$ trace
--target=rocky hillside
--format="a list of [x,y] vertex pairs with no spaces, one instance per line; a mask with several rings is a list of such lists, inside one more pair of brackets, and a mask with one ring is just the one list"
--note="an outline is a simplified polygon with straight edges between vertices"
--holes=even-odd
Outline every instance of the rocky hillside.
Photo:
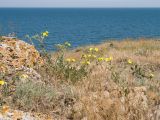
[[[40,75],[33,69],[35,68],[42,65],[43,63],[43,61],[39,53],[35,48],[35,47],[23,41],[18,39],[14,39],[9,37],[1,37],[0,40],[0,74],[1,76],[6,74],[10,76],[4,76],[9,78],[5,79],[11,81],[12,81],[12,75],[21,71],[22,72],[23,72],[22,76],[24,80],[26,76],[27,77],[29,77],[32,79],[36,79],[34,80],[40,79]],[[52,119],[42,114],[31,113],[29,112],[25,112],[18,110],[13,109],[9,106],[6,104],[2,105],[4,106],[0,106],[1,110],[0,115],[0,120],[16,120],[20,119],[25,120],[30,120],[48,119]],[[0,95],[0,99],[4,99],[2,98],[2,92],[5,92],[2,90],[2,86],[0,86],[0,91],[1,89]],[[1,78],[0,81],[2,81]]]
[[160,58],[160,40],[127,40],[119,42],[117,41],[111,41],[98,45],[93,45],[84,47],[80,47],[73,50],[67,50],[71,45],[67,42],[58,45],[59,49],[57,52],[40,56],[40,53],[31,45],[20,40],[6,37],[1,37],[0,42],[0,119],[9,120],[16,120],[20,119],[25,120],[159,120],[160,116]]

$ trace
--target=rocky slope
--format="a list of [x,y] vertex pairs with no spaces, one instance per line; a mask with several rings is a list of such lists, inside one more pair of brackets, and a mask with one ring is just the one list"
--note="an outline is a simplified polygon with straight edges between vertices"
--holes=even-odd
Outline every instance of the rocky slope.
[[[18,39],[14,39],[9,37],[1,37],[0,42],[0,74],[6,74],[6,73],[11,75],[15,73],[20,71],[23,72],[23,78],[20,80],[24,80],[27,78],[25,77],[30,77],[32,79],[38,81],[36,80],[40,79],[40,75],[34,70],[34,68],[42,65],[43,63],[43,61],[39,53],[35,48],[35,47],[23,41]],[[36,114],[28,112],[24,112],[19,110],[14,110],[9,107],[10,106],[2,105],[4,106],[0,106],[0,120],[40,120],[44,119],[48,120],[52,119],[42,114]],[[0,87],[0,100],[1,98],[1,92],[4,92],[2,91],[1,90],[1,85]],[[12,77],[9,77],[8,80],[11,81]]]
[[[0,111],[0,120],[55,120],[111,120],[159,120],[160,114],[160,73],[160,61],[156,58],[160,58],[160,41],[156,41],[152,40],[148,41],[143,40],[139,41],[124,41],[120,42],[114,41],[94,46],[79,48],[65,53],[65,57],[69,59],[74,59],[74,61],[70,61],[60,60],[65,63],[56,64],[54,60],[57,54],[52,55],[53,59],[50,63],[44,62],[39,53],[34,46],[28,44],[20,40],[6,37],[2,37],[0,40],[0,77],[5,80],[6,85],[0,85]],[[82,64],[81,60],[85,59],[88,61],[87,68],[88,75],[78,80],[76,75],[80,74],[84,71],[76,71]],[[69,78],[65,79],[66,72],[74,78],[76,82],[74,84]],[[46,64],[46,66],[41,68],[40,66]],[[108,61],[109,57],[113,58]],[[76,69],[72,68],[76,65]],[[67,71],[62,70],[67,68]],[[96,51],[91,51],[95,49],[96,47]],[[94,59],[90,57],[95,56]],[[5,84],[2,81],[1,84]],[[3,92],[7,92],[4,95]]]
[[33,68],[41,64],[42,64],[43,61],[42,60],[39,53],[38,52],[35,48],[35,47],[21,40],[9,38],[10,37],[2,37],[0,41],[0,72],[9,72],[15,69],[20,69],[18,68],[24,67]]

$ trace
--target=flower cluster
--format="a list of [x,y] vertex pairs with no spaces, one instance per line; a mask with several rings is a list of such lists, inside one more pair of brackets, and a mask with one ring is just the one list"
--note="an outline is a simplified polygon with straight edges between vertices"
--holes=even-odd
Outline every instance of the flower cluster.
[[105,57],[100,57],[96,60],[98,60],[98,62],[107,61],[105,62],[110,62],[114,59],[113,58],[111,55],[110,57],[104,58]]
[[83,65],[90,65],[91,64],[90,61],[85,61],[81,62]]
[[113,60],[113,57],[111,56],[107,58],[105,58],[106,63],[107,62],[109,62]]
[[127,62],[130,64],[133,64],[132,60],[130,59],[129,58]]
[[73,58],[68,58],[67,57],[66,62],[70,62],[68,63],[73,62],[77,61]]
[[97,48],[91,48],[93,47],[89,48],[89,51],[92,52],[98,52],[100,50]]

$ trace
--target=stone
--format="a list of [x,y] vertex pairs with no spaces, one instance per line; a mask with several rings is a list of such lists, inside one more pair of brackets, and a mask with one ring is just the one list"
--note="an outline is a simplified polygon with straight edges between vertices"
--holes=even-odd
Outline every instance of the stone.
[[43,64],[43,62],[42,58],[41,58],[39,53],[35,48],[34,46],[27,43],[21,40],[7,37],[2,37],[2,39],[0,41],[0,72],[8,72],[14,70],[12,69],[17,69],[23,67],[33,68],[39,66]]

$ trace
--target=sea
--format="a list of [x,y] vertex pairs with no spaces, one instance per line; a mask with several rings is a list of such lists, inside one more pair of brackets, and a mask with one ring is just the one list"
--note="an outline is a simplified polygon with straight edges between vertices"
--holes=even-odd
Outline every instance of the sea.
[[[92,44],[97,44],[109,40],[122,40],[128,38],[136,39],[141,38],[160,38],[160,8],[0,8],[0,35],[4,35],[8,36],[10,34],[15,34],[18,38],[28,42],[25,36],[27,35],[32,36],[36,34],[40,34],[44,31],[48,31],[50,35],[46,38],[45,42],[47,50],[54,50],[54,45],[59,43],[63,43],[66,41],[70,42],[72,45],[74,47]],[[35,42],[36,46],[38,44]]]

